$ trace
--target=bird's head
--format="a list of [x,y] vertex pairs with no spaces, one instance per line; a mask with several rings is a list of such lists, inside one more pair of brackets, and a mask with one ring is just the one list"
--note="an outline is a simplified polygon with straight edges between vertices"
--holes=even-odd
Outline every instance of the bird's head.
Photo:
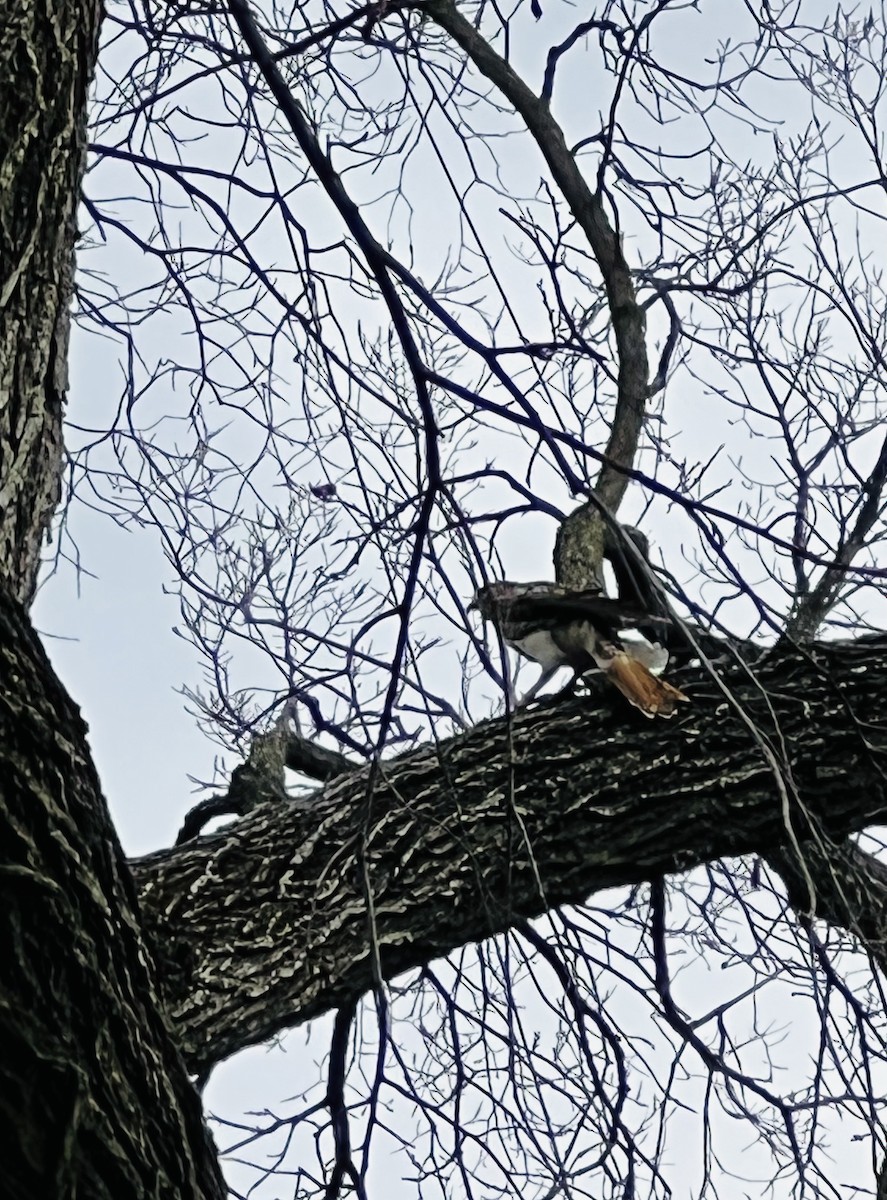
[[502,591],[504,585],[500,583],[491,583],[478,588],[468,606],[468,612],[477,611],[485,619],[491,617],[501,599],[505,598]]

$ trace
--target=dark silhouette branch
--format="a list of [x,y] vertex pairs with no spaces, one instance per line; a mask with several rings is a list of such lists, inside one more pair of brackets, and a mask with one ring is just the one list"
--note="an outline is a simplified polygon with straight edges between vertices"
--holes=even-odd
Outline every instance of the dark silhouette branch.
[[[786,888],[789,901],[799,916],[808,920],[818,919],[849,933],[863,945],[883,974],[887,977],[887,865],[849,839],[836,843],[830,840],[815,839],[804,844],[802,860],[790,845],[762,851],[763,858],[780,876]],[[811,909],[809,878],[815,881],[814,905]]]
[[852,527],[848,530],[836,552],[834,564],[826,568],[813,588],[798,597],[786,625],[786,635],[801,641],[815,636],[835,605],[846,582],[849,569],[884,512],[884,489],[887,482],[887,439],[884,439],[876,462],[862,489],[863,498]]
[[638,302],[632,276],[622,250],[620,237],[608,218],[600,191],[593,191],[584,178],[549,107],[546,95],[537,96],[450,0],[432,0],[421,8],[461,46],[477,70],[495,85],[523,119],[549,167],[555,183],[589,243],[603,278],[617,348],[618,370],[617,401],[604,454],[606,459],[594,488],[594,503],[582,506],[567,517],[559,532],[555,561],[558,581],[577,589],[592,587],[597,583],[602,554],[600,510],[616,513],[629,479],[620,468],[632,467],[641,435],[649,386],[645,312]]
[[339,753],[309,740],[287,728],[288,719],[285,712],[274,729],[253,738],[247,760],[234,768],[227,792],[199,802],[189,811],[176,838],[176,846],[197,838],[210,821],[225,816],[243,816],[263,800],[286,797],[284,767],[318,781],[325,782],[356,769],[358,765]]

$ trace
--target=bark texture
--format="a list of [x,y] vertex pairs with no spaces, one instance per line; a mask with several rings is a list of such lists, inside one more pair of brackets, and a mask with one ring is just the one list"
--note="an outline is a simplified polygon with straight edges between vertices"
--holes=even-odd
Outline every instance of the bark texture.
[[96,779],[79,714],[56,679],[31,629],[24,607],[33,594],[42,541],[59,494],[75,218],[83,162],[87,90],[95,62],[100,6],[95,0],[6,4],[0,48],[0,647],[0,876],[3,892],[0,951],[0,1118],[4,1133],[2,1194],[18,1200],[41,1198],[210,1198],[225,1194],[198,1100],[161,1013],[149,958],[140,934],[134,889]]
[[[852,934],[866,949],[883,974],[887,977],[887,865],[862,849],[854,842],[848,840],[838,845],[808,841],[801,847],[803,855],[791,846],[772,847],[761,855],[782,878],[790,904],[802,920],[818,919]],[[810,884],[811,878],[814,882],[812,897]]]
[[[785,845],[803,858],[805,845],[841,844],[849,833],[887,817],[887,787],[883,773],[887,726],[870,719],[887,700],[887,637],[775,653],[751,674],[746,667],[725,672],[733,703],[711,678],[685,671],[675,679],[693,701],[673,722],[648,722],[609,692],[600,702],[580,697],[482,724],[467,734],[386,763],[372,787],[368,771],[357,771],[323,788],[309,801],[266,802],[228,830],[134,863],[147,935],[157,948],[168,1010],[191,1070],[204,1069],[233,1051],[351,999],[371,987],[373,939],[388,978],[558,904],[581,901],[597,889],[684,871],[711,859]],[[373,900],[372,936],[365,895],[368,884]]]
[[161,1016],[151,966],[141,938],[132,884],[91,764],[83,721],[54,675],[19,605],[0,602],[0,876],[3,886],[3,918],[0,930],[0,1121],[4,1129],[3,1194],[13,1197],[106,1197],[110,1200],[213,1197],[225,1195],[196,1094]]
[[34,590],[42,540],[60,496],[62,404],[67,386],[67,357],[76,214],[83,163],[87,90],[95,62],[100,6],[95,0],[67,4],[59,0],[37,0],[33,3],[6,5],[0,49],[0,370],[0,579],[21,602],[28,602]]

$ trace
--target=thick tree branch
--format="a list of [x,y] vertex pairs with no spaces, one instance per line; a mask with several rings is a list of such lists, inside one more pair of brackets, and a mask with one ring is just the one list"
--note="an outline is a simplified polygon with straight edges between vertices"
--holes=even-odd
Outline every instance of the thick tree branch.
[[[783,879],[790,904],[803,919],[819,919],[848,932],[858,939],[871,955],[883,974],[887,977],[887,865],[847,838],[838,844],[829,840],[816,839],[803,845],[803,861],[790,845],[763,852],[763,857]],[[811,907],[809,879],[815,880],[814,903]]]
[[340,775],[356,770],[360,765],[338,752],[318,744],[291,732],[287,739],[285,763],[286,767],[313,779],[326,782]]
[[225,794],[215,795],[198,803],[186,816],[176,839],[176,846],[195,839],[212,820],[226,816],[243,816],[264,800],[285,795],[284,766],[316,780],[325,782],[356,769],[358,765],[337,752],[312,742],[287,729],[287,718],[285,714],[277,728],[253,738],[248,758],[233,771],[229,788]]
[[63,4],[36,2],[5,7],[0,52],[0,637],[0,877],[4,889],[0,954],[0,1118],[4,1129],[3,1194],[12,1197],[88,1197],[92,1200],[172,1196],[187,1200],[208,1200],[226,1191],[198,1102],[162,1013],[148,953],[139,931],[134,890],[93,769],[81,717],[56,678],[24,612],[34,590],[44,536],[59,495],[73,249],[85,140],[85,108],[95,61],[101,6],[92,0]]
[[[358,856],[365,822],[366,769],[342,777],[306,801],[266,803],[224,833],[133,863],[147,931],[160,960],[169,1012],[192,1070],[201,1070],[242,1047],[351,999],[371,986],[371,945],[362,886],[364,868],[372,881],[377,945],[388,978],[557,905],[582,900],[599,888],[652,879],[720,857],[807,843],[812,836],[837,840],[887,816],[887,725],[870,720],[887,699],[887,636],[773,654],[752,674],[736,667],[726,682],[757,728],[757,739],[713,680],[687,671],[676,681],[694,701],[672,724],[644,722],[612,694],[598,704],[584,697],[520,712],[512,722],[488,721],[471,732],[384,764],[374,794],[366,864]],[[790,746],[790,774],[798,795],[787,807],[759,745],[761,736],[772,746]]]
[[623,253],[620,236],[609,221],[600,192],[590,189],[544,97],[536,96],[507,62],[449,0],[429,0],[420,7],[457,42],[479,72],[493,83],[521,116],[550,169],[553,179],[590,245],[603,278],[617,348],[618,370],[617,401],[605,454],[606,459],[594,488],[594,503],[582,506],[567,518],[559,532],[556,565],[558,581],[577,589],[595,586],[602,553],[601,508],[616,513],[628,483],[628,476],[617,467],[632,467],[638,446],[649,392],[645,313],[637,300],[632,275]]

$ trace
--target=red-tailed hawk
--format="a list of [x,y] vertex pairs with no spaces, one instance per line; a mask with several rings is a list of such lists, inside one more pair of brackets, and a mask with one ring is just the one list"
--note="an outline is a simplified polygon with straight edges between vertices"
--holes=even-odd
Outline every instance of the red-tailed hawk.
[[527,698],[531,698],[561,666],[570,666],[578,676],[592,669],[601,669],[622,694],[646,716],[672,717],[678,703],[689,697],[656,675],[668,664],[668,651],[637,633],[628,639],[620,636],[622,630],[663,623],[662,619],[630,608],[620,601],[606,597],[595,591],[569,591],[556,583],[497,581],[479,589],[470,606],[480,612],[483,618],[495,622],[505,642],[541,666],[544,672]]

